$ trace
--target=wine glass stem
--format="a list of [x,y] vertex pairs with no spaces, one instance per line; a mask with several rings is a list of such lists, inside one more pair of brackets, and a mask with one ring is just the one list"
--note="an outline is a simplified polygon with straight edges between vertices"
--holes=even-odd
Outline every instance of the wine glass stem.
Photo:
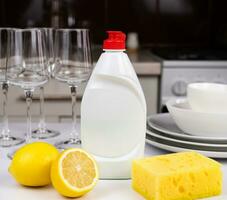
[[77,140],[79,137],[78,133],[76,129],[77,124],[76,115],[76,107],[77,97],[76,99],[77,95],[76,97],[77,93],[77,87],[75,86],[70,86],[72,101],[72,127],[71,138],[75,140]]
[[7,84],[6,82],[2,84],[3,98],[3,124],[2,137],[4,138],[8,138],[9,136],[8,118],[7,105],[8,98],[7,100],[8,94],[8,82]]
[[46,129],[45,118],[44,103],[44,87],[40,87],[40,117],[39,128],[42,132],[43,131]]
[[31,90],[25,90],[25,94],[27,107],[27,126],[26,139],[26,143],[29,143],[31,138],[32,131],[31,130],[31,107],[32,99],[33,91]]

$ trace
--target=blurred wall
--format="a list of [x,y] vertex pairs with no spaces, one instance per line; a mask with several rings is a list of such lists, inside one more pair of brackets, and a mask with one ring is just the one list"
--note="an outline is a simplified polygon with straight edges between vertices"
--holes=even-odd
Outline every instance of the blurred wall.
[[226,10],[227,4],[227,0],[135,0],[46,0],[25,0],[21,1],[9,0],[0,0],[0,26],[6,26],[23,27],[42,26],[65,27],[83,27],[91,29],[93,42],[98,44],[105,36],[105,29],[120,29],[126,32],[134,31],[139,33],[140,42],[145,46],[180,45],[191,45],[218,46],[227,47],[227,14]]

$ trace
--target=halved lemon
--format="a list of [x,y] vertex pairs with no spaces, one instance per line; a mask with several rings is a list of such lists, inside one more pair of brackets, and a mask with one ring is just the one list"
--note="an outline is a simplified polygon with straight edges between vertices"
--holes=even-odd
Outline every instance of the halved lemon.
[[96,162],[88,153],[81,149],[74,148],[63,151],[57,159],[53,163],[51,169],[51,180],[54,187],[61,195],[68,197],[78,197],[83,195],[92,190],[96,184],[98,180],[98,170]]

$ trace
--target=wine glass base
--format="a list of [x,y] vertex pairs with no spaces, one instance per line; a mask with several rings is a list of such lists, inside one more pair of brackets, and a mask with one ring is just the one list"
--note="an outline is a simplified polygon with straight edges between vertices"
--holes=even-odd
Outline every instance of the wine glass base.
[[21,144],[25,142],[25,139],[21,139],[23,138],[8,136],[10,137],[1,137],[0,140],[0,147],[10,147],[15,146]]
[[55,145],[58,149],[63,150],[70,148],[81,148],[81,140],[79,139],[71,139],[73,138],[69,139],[64,141],[62,141],[55,143]]
[[35,130],[33,130],[32,133],[32,138],[45,139],[56,137],[60,135],[60,132],[55,130],[47,129],[43,130],[37,129]]
[[13,150],[8,153],[7,156],[10,160],[12,160],[15,153],[16,153],[17,149],[15,150]]

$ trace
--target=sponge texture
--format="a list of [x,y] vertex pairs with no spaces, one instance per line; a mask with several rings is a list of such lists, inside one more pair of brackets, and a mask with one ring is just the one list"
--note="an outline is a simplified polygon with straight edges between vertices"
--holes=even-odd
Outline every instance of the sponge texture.
[[132,172],[132,187],[138,192],[142,195],[148,200],[191,200],[208,197],[220,194],[222,190],[222,178],[221,165],[217,162],[198,153],[194,152],[182,152],[180,153],[176,153],[148,158],[141,159],[133,161]]

